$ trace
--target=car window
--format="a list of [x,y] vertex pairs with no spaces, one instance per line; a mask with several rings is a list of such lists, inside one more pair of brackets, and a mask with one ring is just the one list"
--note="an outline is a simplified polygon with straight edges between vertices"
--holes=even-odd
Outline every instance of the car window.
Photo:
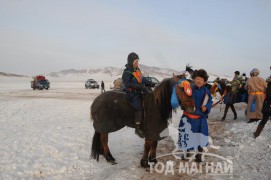
[[144,77],[143,80],[143,82],[147,82],[145,81],[150,82],[156,84],[160,83],[159,82],[155,77]]
[[156,83],[155,84],[159,83],[159,82],[156,78],[152,77],[151,79],[152,83]]
[[46,80],[40,80],[39,82],[43,84],[45,84],[49,82]]
[[146,81],[150,82],[151,81],[150,78],[144,78],[144,81]]

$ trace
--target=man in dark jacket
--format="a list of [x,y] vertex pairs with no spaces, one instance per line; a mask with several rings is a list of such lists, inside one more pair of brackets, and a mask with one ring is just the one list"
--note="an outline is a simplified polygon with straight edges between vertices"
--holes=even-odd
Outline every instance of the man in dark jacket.
[[105,92],[104,82],[102,80],[101,85],[101,93]]
[[[266,92],[266,97],[264,101],[262,109],[263,117],[263,118],[259,124],[257,128],[255,133],[254,134],[254,138],[258,137],[263,129],[265,125],[269,119],[269,118],[271,115],[271,80],[270,78],[266,90],[265,94]],[[271,78],[271,76],[269,77]]]
[[128,97],[128,99],[130,103],[135,109],[135,132],[139,137],[144,138],[145,136],[144,132],[140,126],[141,123],[143,119],[143,105],[142,92],[145,88],[144,84],[142,84],[142,75],[140,70],[138,66],[139,56],[135,53],[133,52],[128,55],[126,67],[123,73],[122,78],[124,84],[126,89],[126,93]]
[[237,118],[237,114],[234,106],[235,100],[234,102],[235,96],[235,95],[236,94],[232,93],[232,89],[231,86],[226,86],[226,95],[224,97],[224,101],[223,101],[226,106],[224,112],[224,114],[221,120],[223,120],[221,121],[225,120],[229,107],[230,107],[234,114],[234,116],[233,120],[236,120]]

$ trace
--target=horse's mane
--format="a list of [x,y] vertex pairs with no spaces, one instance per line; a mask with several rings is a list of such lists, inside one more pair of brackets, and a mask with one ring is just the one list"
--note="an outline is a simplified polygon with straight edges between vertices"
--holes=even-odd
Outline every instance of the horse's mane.
[[165,79],[157,86],[153,92],[154,97],[157,104],[158,103],[160,105],[161,111],[162,120],[165,121],[166,121],[171,118],[172,118],[172,113],[171,98],[172,90],[174,83],[173,79],[172,78],[169,78]]
[[191,77],[194,71],[192,68],[193,67],[189,64],[187,64],[186,67],[186,71],[189,72],[190,76],[191,74]]
[[[220,85],[221,89],[221,91],[219,88],[219,93],[222,95],[223,94],[225,89],[226,89],[226,83],[224,81],[220,80],[216,80],[215,82]],[[213,87],[214,86],[210,87],[213,88]],[[215,85],[215,84],[214,83],[214,85]],[[216,84],[216,86],[217,86],[217,85]]]
[[[219,80],[218,83],[219,83],[221,87],[221,91],[223,91],[225,90],[227,85],[225,81]],[[223,93],[224,92],[222,92],[222,93]]]

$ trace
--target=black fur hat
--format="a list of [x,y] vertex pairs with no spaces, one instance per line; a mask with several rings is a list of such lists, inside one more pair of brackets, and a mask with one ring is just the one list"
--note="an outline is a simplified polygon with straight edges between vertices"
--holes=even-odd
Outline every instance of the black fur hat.
[[200,70],[196,70],[193,72],[192,79],[196,79],[194,78],[199,77],[203,78],[206,83],[209,77],[207,73],[204,69],[198,69]]
[[129,54],[127,60],[127,64],[130,66],[132,66],[134,61],[137,59],[139,59],[139,56],[135,53],[133,52]]
[[240,75],[240,72],[239,71],[235,71],[235,74]]

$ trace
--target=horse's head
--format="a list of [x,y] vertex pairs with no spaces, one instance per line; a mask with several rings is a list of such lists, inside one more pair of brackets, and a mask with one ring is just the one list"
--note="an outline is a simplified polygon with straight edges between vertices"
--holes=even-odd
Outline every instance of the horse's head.
[[189,113],[193,113],[195,110],[195,105],[194,100],[192,96],[192,89],[189,82],[185,79],[181,80],[177,75],[176,77],[173,73],[173,78],[176,83],[176,85],[172,88],[176,88],[176,92],[179,102],[179,103],[183,110]]
[[219,92],[221,96],[222,95],[227,91],[225,91],[226,89],[226,82],[219,80],[221,81],[218,81],[214,82],[213,86],[211,87],[210,92],[214,97],[216,97],[216,93]]
[[216,97],[216,94],[219,89],[218,83],[216,81],[212,86],[210,90],[210,92],[212,95],[212,96]]

